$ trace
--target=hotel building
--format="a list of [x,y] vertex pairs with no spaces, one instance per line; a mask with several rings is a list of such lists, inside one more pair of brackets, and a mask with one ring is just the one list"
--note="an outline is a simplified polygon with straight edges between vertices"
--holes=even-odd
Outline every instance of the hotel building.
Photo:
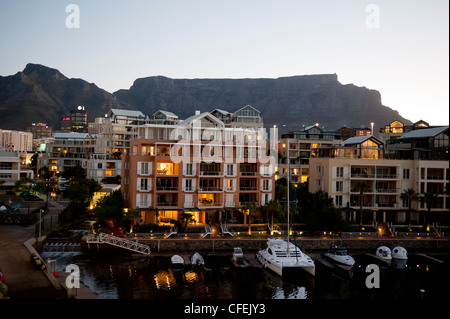
[[192,213],[196,223],[217,223],[222,220],[224,211],[231,212],[226,216],[237,216],[237,211],[249,202],[254,202],[258,208],[274,198],[274,170],[276,157],[271,155],[267,143],[268,136],[262,127],[262,119],[252,106],[247,106],[237,111],[243,112],[250,125],[237,127],[225,122],[208,112],[197,111],[194,115],[182,121],[174,118],[172,124],[148,124],[137,127],[137,138],[131,142],[130,153],[123,155],[122,192],[126,209],[139,209],[143,223],[157,223],[161,221],[177,220],[182,211]]
[[[402,192],[409,188],[414,189],[422,198],[427,191],[437,194],[437,204],[432,208],[433,214],[432,221],[448,225],[449,197],[448,193],[449,177],[449,159],[448,155],[449,141],[449,131],[448,127],[414,130],[397,138],[395,144],[384,145],[382,141],[372,136],[356,137],[348,139],[341,144],[328,148],[318,149],[318,156],[310,159],[310,168],[309,191],[314,192],[321,190],[326,191],[334,200],[335,206],[345,208],[346,219],[353,222],[358,222],[357,215],[362,199],[365,222],[380,221],[398,223],[405,223],[409,203],[401,198]],[[414,212],[411,217],[414,223],[422,223],[428,210],[424,201],[412,202],[412,208]],[[359,181],[364,181],[370,186],[360,199],[360,192],[356,186]]]

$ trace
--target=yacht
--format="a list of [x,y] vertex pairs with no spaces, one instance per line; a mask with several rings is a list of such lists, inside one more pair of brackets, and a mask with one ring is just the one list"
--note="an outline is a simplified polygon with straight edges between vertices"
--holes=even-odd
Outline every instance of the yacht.
[[345,247],[339,246],[334,246],[330,248],[329,252],[323,254],[323,257],[327,258],[329,260],[333,263],[346,266],[351,267],[355,264],[355,261],[353,257],[347,254],[347,251]]
[[391,261],[392,257],[391,251],[388,247],[384,246],[380,246],[377,250],[376,252],[376,256],[382,260],[387,261],[387,262]]
[[185,262],[184,258],[182,256],[178,255],[173,255],[171,258],[171,262],[173,266],[177,267],[181,267],[184,266]]
[[259,251],[256,255],[257,260],[262,264],[264,268],[268,268],[277,274],[282,277],[286,271],[292,271],[298,269],[303,269],[314,277],[315,275],[315,265],[312,259],[301,251],[297,246],[285,240],[269,238],[267,242],[267,248]]
[[198,265],[204,265],[205,263],[202,255],[197,252],[190,256],[190,259],[191,265],[195,266]]
[[244,256],[243,250],[239,247],[235,247],[233,250],[232,262],[235,267],[241,268],[245,268],[252,267],[251,263],[247,260]]

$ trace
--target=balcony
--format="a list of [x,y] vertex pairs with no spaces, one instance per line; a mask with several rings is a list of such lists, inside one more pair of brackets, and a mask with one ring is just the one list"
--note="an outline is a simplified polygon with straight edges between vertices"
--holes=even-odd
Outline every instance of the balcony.
[[211,200],[213,199],[209,199],[201,198],[203,199],[199,199],[198,206],[198,207],[202,207],[217,208],[223,207],[223,202],[217,201]]
[[158,191],[178,191],[178,187],[174,186],[157,186],[156,189]]
[[214,186],[208,187],[199,186],[198,191],[201,192],[222,192],[223,190],[223,188],[222,187],[218,187]]
[[256,186],[240,186],[239,189],[241,191],[257,191],[258,189],[258,187]]
[[199,175],[203,177],[207,176],[211,176],[215,177],[214,176],[218,177],[223,176],[223,172],[221,171],[200,171],[200,174]]
[[169,201],[157,201],[156,205],[159,207],[175,207],[177,206],[177,202]]

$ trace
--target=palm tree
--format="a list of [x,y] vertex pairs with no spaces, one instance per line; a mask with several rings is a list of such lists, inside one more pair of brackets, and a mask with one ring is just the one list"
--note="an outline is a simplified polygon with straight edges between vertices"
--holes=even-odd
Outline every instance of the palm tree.
[[249,216],[248,230],[248,234],[251,235],[251,220],[252,214],[253,216],[257,209],[256,203],[254,202],[247,202],[241,209],[241,210],[244,214],[244,216],[248,214]]
[[411,212],[412,202],[420,200],[420,195],[417,193],[416,193],[414,189],[410,188],[407,189],[406,189],[400,194],[400,198],[408,202],[408,228],[412,227],[411,226]]
[[354,189],[355,191],[359,191],[360,195],[359,200],[360,198],[360,227],[362,227],[362,220],[363,220],[362,216],[363,198],[364,192],[367,192],[371,190],[371,188],[369,184],[365,181],[361,180],[363,181],[359,181],[354,184]]
[[427,206],[427,219],[426,223],[427,229],[429,229],[431,212],[431,209],[435,207],[437,203],[438,195],[438,194],[429,191],[424,194],[424,197],[421,197],[422,202],[425,202]]
[[279,202],[275,200],[271,200],[267,202],[266,202],[265,206],[268,211],[270,215],[271,220],[270,233],[271,234],[273,234],[273,219],[274,213],[277,213],[281,211],[281,206]]

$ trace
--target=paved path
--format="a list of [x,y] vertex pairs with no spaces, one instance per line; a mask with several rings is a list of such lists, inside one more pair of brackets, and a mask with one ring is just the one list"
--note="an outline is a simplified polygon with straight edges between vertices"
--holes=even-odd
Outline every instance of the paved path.
[[35,268],[30,261],[30,253],[23,244],[28,239],[33,238],[35,230],[35,226],[24,227],[22,226],[2,226],[0,228],[0,268],[5,276],[5,282],[8,286],[9,291],[8,294],[11,299],[47,299],[64,298],[55,289],[51,284],[48,279],[42,271]]

